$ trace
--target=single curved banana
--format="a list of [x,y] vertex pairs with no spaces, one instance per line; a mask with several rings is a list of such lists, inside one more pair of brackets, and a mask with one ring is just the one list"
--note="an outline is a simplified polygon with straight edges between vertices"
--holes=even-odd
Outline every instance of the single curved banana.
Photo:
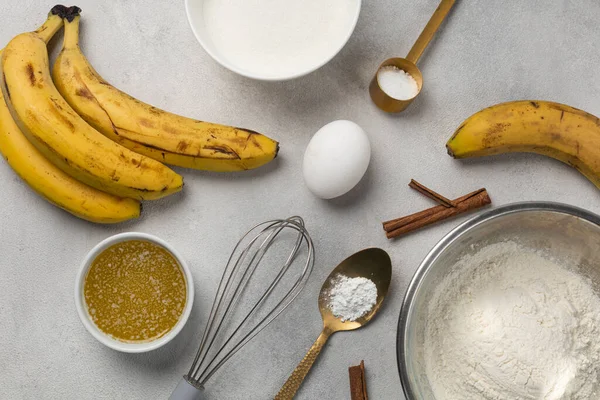
[[65,18],[65,34],[63,48],[56,61],[53,71],[53,78],[58,90],[71,106],[92,126],[114,141],[134,151],[165,163],[190,168],[215,171],[236,171],[256,168],[271,161],[278,153],[278,142],[258,133],[243,129],[199,121],[173,114],[148,105],[111,86],[95,71],[79,48],[79,15],[77,13]]
[[455,158],[475,157],[512,152],[529,152],[541,154],[557,159],[574,167],[600,188],[600,119],[584,111],[562,104],[544,101],[516,101],[496,105],[485,109],[471,116],[460,125],[448,142],[446,146],[450,155]]
[[181,190],[183,183],[182,177],[156,161],[133,152],[108,139],[85,122],[68,104],[59,94],[51,80],[46,42],[51,37],[51,33],[63,25],[62,16],[53,14],[49,16],[45,30],[21,34],[12,39],[4,50],[1,61],[2,73],[0,77],[3,93],[14,120],[29,140],[47,158],[62,170],[78,180],[97,189],[122,197],[141,199],[156,199]]
[[[116,223],[139,217],[141,209],[139,201],[120,198],[98,190],[79,182],[56,167],[41,154],[27,139],[13,120],[1,91],[0,92],[0,152],[12,168],[31,188],[51,203],[80,218],[97,223]],[[50,36],[54,35],[60,26],[53,25],[53,31],[47,32]],[[50,29],[44,24],[37,31]]]

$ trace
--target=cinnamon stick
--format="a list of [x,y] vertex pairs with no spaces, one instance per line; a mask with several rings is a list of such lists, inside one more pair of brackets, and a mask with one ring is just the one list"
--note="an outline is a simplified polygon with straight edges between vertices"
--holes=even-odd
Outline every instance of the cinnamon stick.
[[350,389],[351,396],[351,400],[368,400],[367,389],[366,384],[364,364],[364,360],[362,360],[360,364],[361,365],[349,367]]
[[455,207],[449,208],[441,205],[404,217],[384,222],[383,225],[386,235],[390,239],[395,238],[406,233],[416,230],[439,221],[491,204],[491,200],[485,188],[483,188],[453,200]]
[[436,201],[442,205],[446,207],[454,207],[457,205],[453,201],[448,199],[440,194],[426,187],[415,180],[411,178],[411,182],[409,183],[409,187],[421,193],[427,197],[432,199]]
[[[384,230],[388,232],[422,219],[424,219],[428,217],[446,209],[446,207],[440,206],[436,206],[417,213],[412,214],[407,216],[383,222],[383,226]],[[483,188],[465,195],[458,198],[452,201],[457,205],[485,191],[485,189]]]

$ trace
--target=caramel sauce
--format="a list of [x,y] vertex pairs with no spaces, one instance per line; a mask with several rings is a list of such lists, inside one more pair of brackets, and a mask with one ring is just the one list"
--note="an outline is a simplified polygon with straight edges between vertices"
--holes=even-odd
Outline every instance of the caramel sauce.
[[138,240],[133,240],[115,244],[101,252],[93,262],[86,276],[84,284],[84,296],[89,315],[100,330],[118,340],[125,342],[147,342],[155,340],[165,335],[176,325],[184,310],[187,299],[186,283],[182,269],[173,255],[162,247],[154,243]]

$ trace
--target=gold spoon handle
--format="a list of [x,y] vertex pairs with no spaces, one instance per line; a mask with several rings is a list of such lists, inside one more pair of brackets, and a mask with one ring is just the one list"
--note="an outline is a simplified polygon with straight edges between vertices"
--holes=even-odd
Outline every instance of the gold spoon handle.
[[323,330],[315,342],[280,390],[278,394],[276,395],[275,400],[292,400],[304,380],[329,337],[333,333],[327,329],[323,329]]
[[456,0],[442,0],[441,2],[427,24],[419,37],[408,54],[407,59],[413,63],[416,64],[438,29],[454,4]]

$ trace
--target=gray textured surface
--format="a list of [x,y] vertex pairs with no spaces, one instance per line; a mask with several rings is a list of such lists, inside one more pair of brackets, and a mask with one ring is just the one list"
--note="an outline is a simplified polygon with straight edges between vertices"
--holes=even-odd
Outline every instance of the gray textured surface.
[[[534,155],[513,155],[457,163],[445,154],[444,142],[463,119],[487,105],[515,99],[546,99],[566,103],[600,116],[600,52],[598,48],[600,5],[596,0],[460,1],[420,63],[426,81],[422,94],[401,116],[384,115],[371,104],[366,87],[379,62],[388,56],[405,55],[437,4],[436,0],[365,1],[357,29],[347,46],[330,64],[309,76],[286,83],[261,83],[238,77],[217,65],[201,48],[188,27],[182,2],[102,1],[85,0],[78,4],[84,9],[83,49],[100,74],[117,86],[150,103],[188,116],[259,129],[282,141],[281,157],[268,168],[243,174],[222,175],[185,171],[186,191],[170,199],[145,205],[145,218],[135,223],[113,227],[95,226],[68,216],[35,195],[4,163],[0,163],[0,237],[0,399],[165,399],[188,367],[224,262],[234,241],[252,224],[269,218],[300,214],[306,219],[317,247],[317,265],[308,286],[293,307],[211,381],[206,399],[271,399],[320,332],[320,320],[315,301],[322,281],[340,259],[366,246],[379,246],[389,251],[395,265],[390,297],[380,315],[364,330],[334,335],[299,394],[298,399],[349,399],[347,367],[365,359],[370,394],[373,399],[403,398],[396,368],[396,325],[403,294],[413,272],[430,247],[460,220],[447,222],[390,243],[381,232],[380,221],[423,209],[431,203],[405,186],[414,177],[451,198],[486,185],[496,205],[523,200],[549,200],[565,202],[600,212],[597,189],[577,172],[553,160]],[[109,235],[133,229],[158,235],[177,247],[190,263],[196,279],[197,298],[192,317],[183,333],[169,347],[144,355],[125,355],[105,348],[88,334],[78,320],[72,298],[75,275],[81,259],[92,246]],[[325,123],[342,118],[354,120],[370,134],[374,154],[366,179],[346,197],[329,202],[316,199],[304,188],[300,172],[303,151],[312,134]],[[6,43],[14,34],[37,27],[52,4],[38,0],[12,1],[1,2],[0,42]]]

